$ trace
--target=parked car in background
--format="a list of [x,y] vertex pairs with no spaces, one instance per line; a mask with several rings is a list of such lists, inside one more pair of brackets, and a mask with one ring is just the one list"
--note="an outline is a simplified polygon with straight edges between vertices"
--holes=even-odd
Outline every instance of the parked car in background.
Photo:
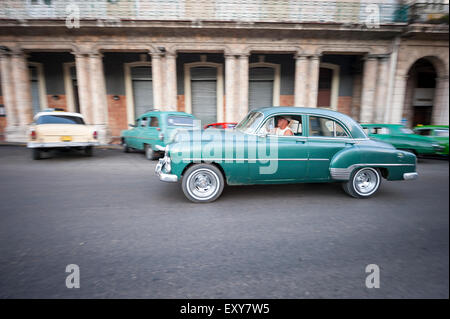
[[[194,202],[211,202],[218,198],[226,185],[273,184],[319,182],[341,182],[346,193],[357,198],[368,198],[378,190],[382,178],[389,180],[405,180],[417,178],[416,167],[416,155],[395,149],[392,145],[369,139],[359,124],[346,115],[328,109],[293,107],[271,107],[251,111],[236,127],[234,131],[220,130],[205,130],[201,132],[187,131],[179,134],[187,134],[191,139],[175,137],[174,142],[167,146],[164,158],[159,160],[155,172],[161,181],[172,182],[181,181],[182,190],[187,198]],[[287,119],[292,135],[274,135],[274,128],[282,118]],[[276,164],[276,169],[265,171],[271,163]],[[272,150],[272,146],[278,146],[269,159],[267,155]],[[212,149],[217,149],[219,153],[211,153]]]
[[204,126],[204,129],[213,128],[222,129],[233,128],[238,124],[235,122],[225,122],[221,123],[214,123],[208,124]]
[[413,153],[416,155],[433,155],[437,153],[442,152],[443,148],[440,144],[428,137],[415,134],[413,130],[407,128],[403,125],[395,124],[362,124],[363,128],[370,138],[391,144],[398,149],[408,151]]
[[184,129],[192,129],[194,124],[194,116],[185,112],[159,111],[150,111],[138,117],[134,125],[130,125],[132,129],[121,131],[121,142],[124,152],[128,152],[132,149],[144,151],[147,159],[156,159],[163,154],[166,145],[171,141],[172,135],[176,133],[177,130]]
[[441,125],[420,125],[414,128],[414,133],[422,136],[426,136],[433,140],[436,144],[437,143],[443,147],[443,151],[439,151],[435,154],[447,156],[449,155],[449,126]]
[[85,124],[82,114],[77,113],[61,111],[57,109],[49,109],[38,113],[34,117],[33,122],[30,126],[29,140],[26,146],[32,150],[32,158],[37,160],[41,159],[42,152],[47,152],[53,149],[74,149],[83,150],[87,156],[93,156],[93,146],[98,145],[97,137],[97,132],[93,129]]

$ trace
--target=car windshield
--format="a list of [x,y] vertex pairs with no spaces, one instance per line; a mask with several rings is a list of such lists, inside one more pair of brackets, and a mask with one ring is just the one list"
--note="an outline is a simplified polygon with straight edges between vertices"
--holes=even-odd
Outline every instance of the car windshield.
[[194,119],[192,117],[180,116],[169,116],[167,120],[169,126],[188,126],[192,127],[194,123],[193,124]]
[[250,112],[235,128],[239,130],[246,133],[254,133],[258,125],[261,121],[263,118],[263,114],[259,112]]
[[63,115],[44,115],[39,117],[36,121],[36,124],[85,124],[82,118],[77,116]]

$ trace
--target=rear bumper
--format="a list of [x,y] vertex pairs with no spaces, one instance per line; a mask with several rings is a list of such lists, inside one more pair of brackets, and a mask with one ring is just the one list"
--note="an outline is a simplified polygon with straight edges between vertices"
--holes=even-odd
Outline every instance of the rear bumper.
[[406,180],[414,180],[418,178],[418,173],[416,172],[411,172],[409,173],[404,173],[403,175],[403,179]]
[[55,148],[76,147],[82,147],[95,146],[99,145],[99,142],[60,142],[46,143],[32,142],[28,142],[27,145],[28,148]]

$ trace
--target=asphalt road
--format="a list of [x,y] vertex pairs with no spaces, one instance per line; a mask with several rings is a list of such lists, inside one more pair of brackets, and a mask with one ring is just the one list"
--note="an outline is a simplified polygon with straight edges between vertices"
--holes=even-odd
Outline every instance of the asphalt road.
[[[119,150],[97,149],[93,159],[71,153],[57,154],[52,158],[32,162],[28,149],[22,147],[0,146],[0,298],[351,298],[449,298],[449,161],[421,160],[418,167],[420,180],[403,182],[383,182],[380,190],[372,199],[358,200],[347,196],[338,184],[313,184],[227,187],[219,201],[209,204],[192,204],[184,198],[180,185],[160,182],[153,173],[155,162],[148,161],[139,153],[123,154]],[[380,289],[368,289],[365,285],[367,264],[377,264],[380,268]],[[80,268],[80,289],[68,289],[65,284],[67,264],[77,264]]]

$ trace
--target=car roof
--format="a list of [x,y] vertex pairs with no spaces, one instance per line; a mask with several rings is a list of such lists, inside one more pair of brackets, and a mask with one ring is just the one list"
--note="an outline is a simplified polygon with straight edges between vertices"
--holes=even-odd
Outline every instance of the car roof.
[[436,128],[441,129],[449,129],[449,126],[447,125],[418,125],[420,126],[417,126],[413,129],[423,129],[421,128],[428,129]]
[[42,112],[38,112],[33,118],[35,120],[44,115],[61,116],[74,116],[78,117],[83,118],[83,115],[79,113],[74,112],[56,111],[40,111]]
[[185,112],[175,111],[165,111],[153,110],[142,114],[136,118],[139,118],[137,119],[147,116],[153,116],[157,114],[163,115],[175,115],[192,117],[194,116]]
[[369,124],[360,124],[364,127],[383,127],[400,128],[405,126],[401,124],[377,124],[371,123]]
[[334,118],[346,125],[349,130],[354,138],[367,138],[367,136],[361,128],[358,122],[346,115],[342,113],[333,110],[321,108],[311,107],[277,107],[266,107],[253,110],[254,111],[260,112],[267,116],[280,113],[300,113],[304,114],[321,116],[330,117]]

